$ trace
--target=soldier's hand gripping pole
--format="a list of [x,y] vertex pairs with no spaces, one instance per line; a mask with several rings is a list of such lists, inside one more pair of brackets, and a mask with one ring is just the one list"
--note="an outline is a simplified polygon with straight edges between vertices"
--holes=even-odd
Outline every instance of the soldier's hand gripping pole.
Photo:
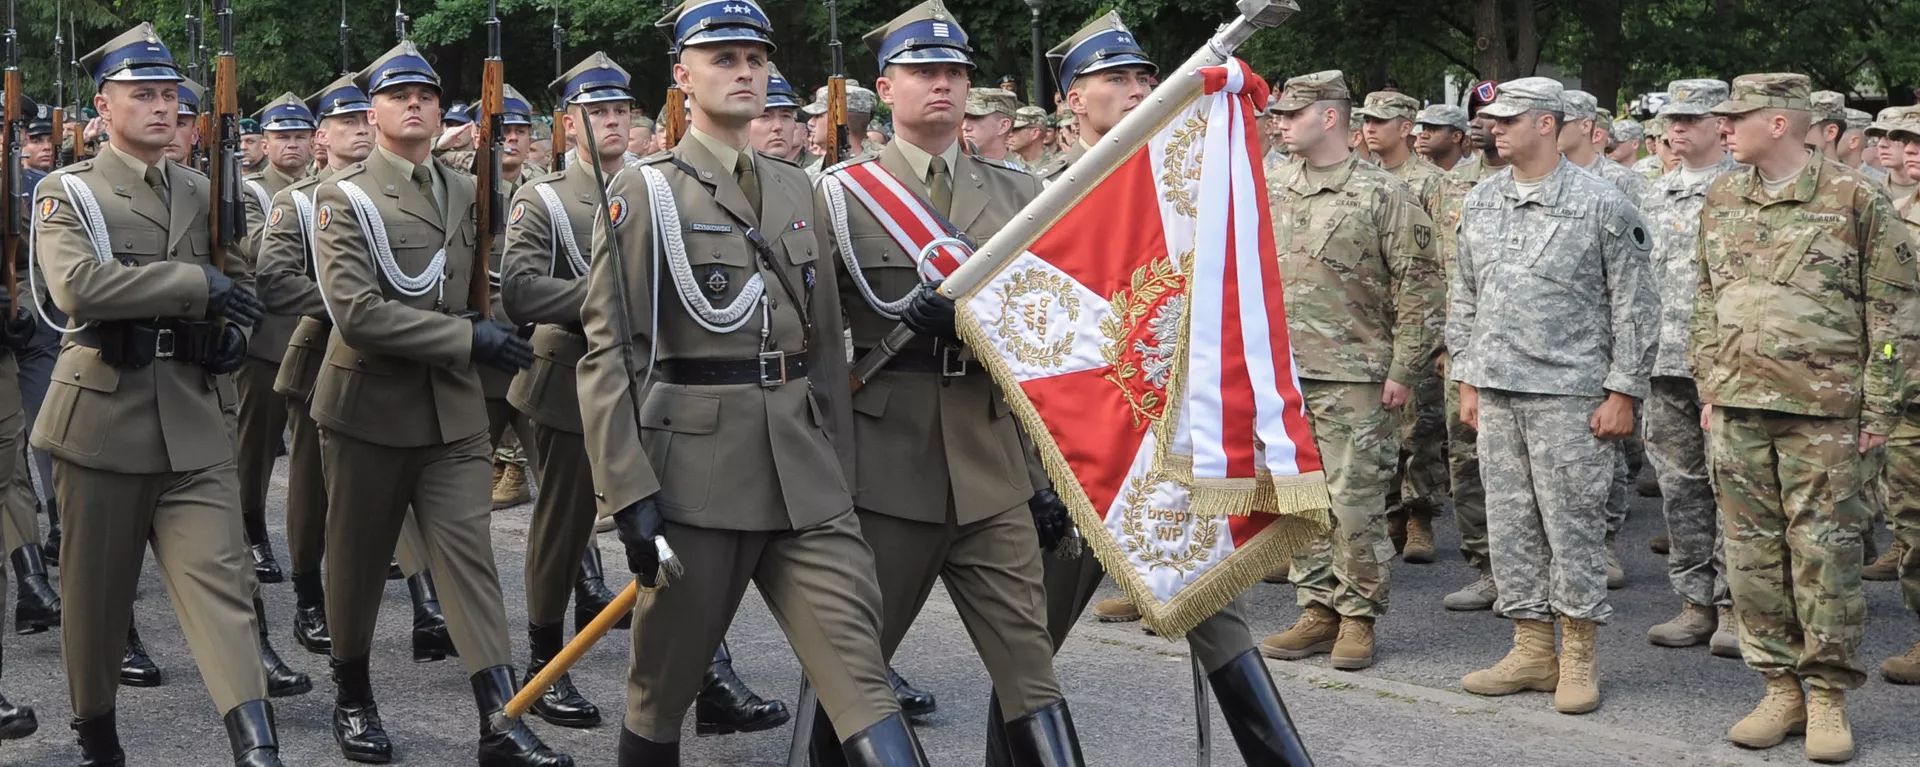
[[[497,717],[512,719],[521,717],[547,688],[573,665],[635,607],[641,581],[637,578],[626,586],[600,614],[577,634],[551,661],[520,690]],[[625,293],[626,285],[617,237],[609,212],[609,200],[596,137],[591,123],[583,114],[579,123],[583,130],[600,200],[596,215],[607,233],[608,252],[595,252],[592,260],[611,270],[617,305],[611,314],[617,323],[616,330],[624,340],[634,337],[628,322],[630,303]],[[684,574],[684,567],[662,534],[653,534],[653,540],[658,556],[658,574],[653,588],[665,588]],[[636,399],[631,410],[637,420],[640,409],[639,395],[630,384],[626,388],[628,396]],[[631,344],[622,343],[623,353],[631,354]]]
[[[1219,66],[1233,56],[1235,50],[1259,29],[1278,26],[1300,9],[1293,0],[1237,0],[1239,14],[1171,74],[1135,109],[1069,170],[1063,173],[1023,209],[1029,212],[1060,212],[1077,204],[1107,175],[1107,171],[1120,165],[1172,115],[1186,106],[1203,85],[1196,72],[1203,67]],[[1056,219],[1049,213],[1017,215],[946,279],[938,289],[941,295],[957,301],[998,270],[999,263],[1016,256]],[[851,373],[856,389],[870,379],[914,337],[914,332],[903,325],[895,327],[876,348],[854,364]]]

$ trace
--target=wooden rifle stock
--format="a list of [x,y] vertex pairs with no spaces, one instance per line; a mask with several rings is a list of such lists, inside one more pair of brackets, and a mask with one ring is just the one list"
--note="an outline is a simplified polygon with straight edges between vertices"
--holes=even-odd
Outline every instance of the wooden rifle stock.
[[686,109],[686,94],[675,86],[670,86],[667,94],[665,111],[660,129],[662,133],[664,147],[670,149],[676,146],[685,135],[688,128]]
[[476,129],[474,171],[476,183],[476,212],[477,240],[467,308],[478,312],[484,317],[491,317],[491,257],[496,236],[495,224],[499,214],[496,197],[500,183],[500,161],[503,141],[504,89],[504,62],[497,56],[491,56],[484,62],[480,113],[475,120]]
[[834,75],[829,78],[827,88],[828,101],[826,126],[830,139],[826,144],[825,163],[822,167],[830,167],[848,158],[849,154],[855,154],[847,120],[847,89],[845,76]]

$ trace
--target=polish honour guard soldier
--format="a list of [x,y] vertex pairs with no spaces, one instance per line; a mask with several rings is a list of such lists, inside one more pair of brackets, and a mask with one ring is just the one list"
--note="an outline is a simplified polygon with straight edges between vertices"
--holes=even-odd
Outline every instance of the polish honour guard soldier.
[[151,546],[212,699],[224,718],[237,765],[278,765],[279,760],[252,604],[253,581],[237,511],[238,481],[225,411],[233,406],[218,378],[238,368],[246,355],[246,327],[262,316],[243,262],[233,258],[222,271],[211,264],[207,178],[166,158],[167,145],[178,140],[180,73],[150,25],[144,22],[82,58],[99,88],[94,100],[111,138],[98,155],[52,173],[36,190],[34,249],[54,302],[77,328],[61,351],[32,444],[54,456],[53,482],[66,517],[62,552],[63,651],[82,759],[87,765],[124,762],[115,722],[116,686],[145,547]]
[[[286,423],[285,398],[273,391],[273,383],[298,318],[268,311],[250,336],[249,358],[234,375],[240,398],[239,420],[241,499],[244,527],[256,574],[262,583],[280,583],[286,578],[274,556],[267,532],[265,508],[275,457]],[[311,161],[315,119],[305,103],[292,93],[286,93],[254,115],[265,132],[265,162],[244,178],[248,252],[252,255],[258,276],[258,244],[275,194],[304,177]]]
[[[797,167],[750,149],[750,125],[765,109],[771,25],[756,3],[689,0],[660,20],[682,49],[674,81],[690,95],[691,125],[686,139],[611,178],[604,211],[596,216],[593,259],[581,313],[588,348],[576,369],[586,447],[600,516],[611,516],[642,590],[635,609],[626,710],[618,753],[622,765],[679,765],[681,721],[702,687],[702,670],[721,640],[750,580],[757,586],[788,637],[854,765],[925,765],[924,756],[889,687],[879,636],[881,600],[873,559],[853,512],[851,404],[835,263],[823,253],[807,176]],[[678,554],[663,556],[660,543],[669,540]]]
[[313,390],[311,414],[318,425],[327,493],[326,603],[336,695],[333,729],[344,757],[360,761],[388,761],[393,747],[380,721],[369,675],[370,641],[391,554],[409,508],[421,528],[433,572],[443,574],[448,628],[470,679],[481,722],[479,764],[556,767],[573,761],[548,749],[522,721],[497,716],[515,692],[505,612],[490,541],[486,409],[476,365],[516,372],[532,363],[532,348],[510,326],[469,305],[471,280],[486,280],[485,263],[472,257],[478,241],[473,181],[433,161],[430,151],[439,112],[440,80],[410,42],[400,44],[360,72],[356,82],[370,97],[377,144],[365,161],[338,171],[315,189],[314,259],[321,294],[336,326]]
[[[49,584],[35,513],[36,506],[25,458],[25,446],[21,443],[30,420],[22,395],[26,376],[19,373],[20,361],[30,350],[38,328],[27,306],[18,306],[14,295],[0,289],[0,315],[8,319],[0,325],[0,456],[9,453],[16,459],[11,462],[0,461],[0,502],[6,505],[0,518],[0,541],[4,541],[19,592],[15,615],[15,632],[21,634],[39,633],[60,625],[60,600]],[[0,740],[21,739],[33,734],[39,728],[36,713],[31,706],[16,706],[0,695]],[[7,204],[22,207],[35,185],[47,174],[27,163],[21,170],[19,182]],[[24,114],[36,111],[24,94],[20,98]],[[5,602],[5,577],[0,572],[0,604]],[[23,298],[33,301],[31,293]]]
[[[325,655],[331,651],[321,567],[326,545],[327,496],[318,430],[310,411],[310,399],[332,331],[332,321],[317,285],[312,256],[316,187],[327,178],[366,159],[373,149],[373,129],[367,118],[373,105],[347,74],[315,93],[306,102],[318,120],[316,134],[328,142],[327,166],[320,173],[291,184],[275,194],[256,248],[256,279],[267,316],[297,317],[299,322],[289,338],[273,387],[285,400],[290,441],[287,474],[287,535],[290,577],[295,591],[294,639],[309,652]],[[412,651],[415,662],[439,660],[454,652],[424,557],[425,543],[410,515],[396,547],[396,558],[406,578],[413,607]]]
[[[855,502],[862,533],[874,552],[883,600],[882,647],[891,657],[938,582],[944,581],[992,678],[998,704],[989,715],[1013,734],[1015,750],[1081,756],[1071,716],[1053,673],[1040,564],[1042,536],[1052,548],[1063,535],[1065,509],[996,384],[955,335],[950,319],[913,341],[854,396]],[[892,108],[895,139],[876,152],[822,171],[818,208],[832,217],[828,260],[845,265],[837,286],[850,323],[856,359],[877,346],[920,298],[952,305],[926,295],[916,257],[932,240],[932,231],[916,242],[893,218],[892,209],[939,223],[946,234],[984,243],[1040,192],[1039,182],[1017,165],[967,154],[959,142],[973,64],[965,28],[940,1],[929,0],[865,35],[864,42],[878,57],[877,95]],[[1013,112],[1011,97],[1003,97],[1002,110]]]
[[[1185,638],[1206,674],[1240,752],[1248,764],[1307,764],[1308,758],[1243,617],[1245,601],[1238,598],[1196,626]],[[1100,17],[1048,52],[1057,85],[1066,93],[1064,105],[1080,132],[1048,169],[1048,179],[1072,167],[1152,91],[1158,70],[1115,12]],[[1044,557],[1049,632],[1057,652],[1091,600],[1105,572],[1095,556],[1087,552],[1076,558]],[[1101,606],[1117,620],[1139,620],[1139,611],[1123,598]],[[997,741],[999,736],[990,728],[989,758],[996,766],[1014,763]]]

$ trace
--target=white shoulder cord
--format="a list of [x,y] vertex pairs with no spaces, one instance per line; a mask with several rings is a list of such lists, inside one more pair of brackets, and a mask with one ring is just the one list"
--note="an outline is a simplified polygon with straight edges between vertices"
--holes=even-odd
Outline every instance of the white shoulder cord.
[[[81,213],[80,222],[94,250],[96,261],[103,265],[113,262],[110,240],[106,236],[107,228],[96,199],[89,188],[84,182],[72,175],[62,175],[61,183],[70,201]],[[77,327],[62,327],[46,314],[40,298],[33,241],[38,238],[29,237],[28,253],[29,290],[35,312],[43,324],[61,334],[71,334],[91,327],[94,323],[89,321]]]
[[247,179],[246,184],[255,197],[264,217],[271,211],[271,195],[268,194],[263,185],[256,181]]
[[384,220],[370,198],[356,184],[343,180],[336,182],[354,208],[361,228],[377,264],[385,277],[400,293],[409,297],[423,296],[430,290],[438,290],[440,299],[444,302],[447,257],[445,247],[437,251],[425,270],[419,275],[405,275],[395,260],[388,241]]
[[680,220],[672,191],[663,173],[651,166],[643,166],[640,170],[649,189],[656,249],[665,253],[667,265],[683,306],[698,324],[714,333],[730,333],[744,326],[752,317],[753,304],[760,301],[764,292],[764,279],[757,271],[748,281],[739,295],[725,309],[717,309],[701,294],[699,284],[692,274],[680,228]]
[[557,248],[554,254],[555,258],[550,266],[550,276],[557,269],[558,257],[562,248],[574,274],[579,277],[584,277],[589,272],[589,265],[574,238],[574,231],[562,202],[549,183],[543,183],[535,185],[535,191],[540,195],[548,210],[552,224],[553,236],[561,248]]
[[298,222],[304,239],[303,248],[315,279],[315,288],[321,299],[330,324],[338,325],[324,291],[319,287],[317,259],[314,257],[317,246],[317,234],[313,201],[309,199],[297,190],[293,190],[290,194],[294,201]]
[[901,312],[910,304],[917,289],[894,301],[884,301],[875,294],[864,274],[855,254],[848,224],[847,205],[843,183],[839,178],[831,173],[823,173],[816,182],[823,188],[834,235],[838,244],[842,259],[847,268],[847,273],[866,301],[877,313],[887,320],[898,320]]

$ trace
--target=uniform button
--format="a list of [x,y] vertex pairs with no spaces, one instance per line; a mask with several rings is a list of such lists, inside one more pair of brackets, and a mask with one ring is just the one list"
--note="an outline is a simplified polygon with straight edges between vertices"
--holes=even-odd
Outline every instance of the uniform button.
[[890,261],[890,254],[883,253],[881,257],[881,261]]
[[662,417],[662,425],[668,425],[670,426],[672,422],[670,417]]
[[72,375],[73,380],[79,381],[81,377],[80,373],[77,372]]
[[396,187],[393,185],[386,185],[385,190],[386,192],[391,193],[395,191]]
[[702,177],[708,179],[712,179],[715,175],[710,171],[704,171],[704,169],[701,173]]

